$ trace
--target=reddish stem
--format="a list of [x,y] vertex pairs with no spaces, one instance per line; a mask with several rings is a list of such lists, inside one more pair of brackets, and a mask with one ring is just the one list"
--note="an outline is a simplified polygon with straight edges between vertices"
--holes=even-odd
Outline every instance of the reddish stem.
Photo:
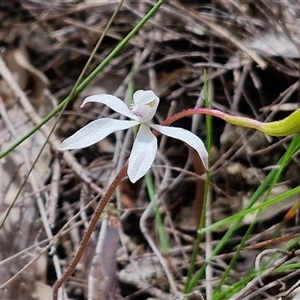
[[245,127],[250,128],[258,129],[259,130],[263,123],[259,122],[259,121],[244,117],[230,115],[218,110],[207,108],[191,108],[193,109],[188,109],[177,113],[167,119],[161,123],[161,125],[166,126],[168,126],[181,118],[191,116],[195,114],[202,114],[209,115],[220,118],[221,119],[231,124],[232,124]]
[[53,300],[58,300],[58,291],[61,286],[66,282],[69,277],[74,271],[82,256],[86,248],[91,235],[93,232],[98,222],[100,216],[103,210],[120,182],[126,174],[128,166],[128,160],[122,167],[118,174],[116,176],[99,202],[93,214],[89,224],[83,235],[82,239],[81,239],[79,247],[74,257],[66,270],[61,277],[55,283],[53,287]]
[[[207,108],[192,108],[190,109],[184,110],[177,113],[169,117],[160,124],[163,126],[168,126],[180,119],[186,117],[191,116],[197,114],[204,114],[213,115],[214,110]],[[221,113],[223,112],[219,111],[216,110],[217,113]],[[215,114],[215,116],[220,117],[219,115]]]

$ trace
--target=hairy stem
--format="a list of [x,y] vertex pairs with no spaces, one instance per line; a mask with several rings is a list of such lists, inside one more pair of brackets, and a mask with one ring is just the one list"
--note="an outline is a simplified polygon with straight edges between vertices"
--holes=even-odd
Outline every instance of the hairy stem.
[[98,222],[100,216],[115,190],[119,184],[126,174],[128,166],[128,160],[122,167],[119,172],[116,176],[99,202],[93,214],[89,224],[83,235],[82,239],[81,239],[79,247],[74,257],[66,270],[61,277],[55,283],[53,287],[53,300],[58,300],[58,291],[61,286],[66,282],[69,277],[74,271],[82,256],[86,248],[91,235],[93,232]]
[[175,114],[172,116],[166,119],[165,121],[161,123],[161,125],[166,126],[168,126],[181,118],[191,116],[195,114],[201,114],[210,115],[221,119],[231,124],[255,129],[262,131],[262,129],[263,123],[259,121],[249,118],[237,116],[230,115],[221,111],[215,109],[205,108],[191,108],[193,109],[188,109]]

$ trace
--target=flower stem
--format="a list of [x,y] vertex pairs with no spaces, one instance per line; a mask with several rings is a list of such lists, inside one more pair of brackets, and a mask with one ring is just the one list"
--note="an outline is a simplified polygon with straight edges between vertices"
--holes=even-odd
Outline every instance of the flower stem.
[[168,126],[178,120],[184,117],[190,116],[196,114],[202,114],[209,115],[220,118],[228,123],[239,126],[244,127],[255,129],[272,136],[285,136],[293,134],[300,132],[300,109],[298,109],[284,119],[278,121],[268,122],[264,123],[250,118],[230,115],[218,110],[207,108],[194,108],[192,109],[184,110],[166,119],[161,125]]
[[250,118],[235,116],[230,115],[218,110],[207,108],[191,108],[193,109],[188,109],[175,114],[167,119],[161,123],[161,125],[166,126],[168,126],[181,118],[191,116],[195,114],[202,114],[209,115],[220,118],[221,119],[231,124],[255,129],[260,130],[262,130],[264,123],[261,122]]
[[93,232],[98,222],[100,216],[115,190],[119,184],[126,174],[128,166],[128,160],[122,167],[110,185],[97,205],[89,224],[83,235],[82,239],[81,239],[79,247],[74,257],[64,273],[55,283],[53,287],[53,300],[58,300],[58,291],[61,286],[66,282],[69,277],[74,271],[82,256],[86,248],[91,235]]

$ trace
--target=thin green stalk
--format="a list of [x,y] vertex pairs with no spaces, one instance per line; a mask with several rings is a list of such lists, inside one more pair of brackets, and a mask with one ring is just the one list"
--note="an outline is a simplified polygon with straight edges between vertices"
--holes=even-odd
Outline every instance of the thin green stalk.
[[110,53],[92,72],[86,79],[81,82],[75,90],[72,96],[70,95],[63,100],[58,106],[43,119],[40,123],[35,126],[25,135],[6,150],[0,154],[0,159],[4,157],[27,139],[33,134],[40,128],[55,116],[58,112],[62,110],[64,106],[80,93],[81,91],[85,89],[88,85],[110,62],[126,45],[138,32],[151,17],[153,17],[160,7],[166,0],[159,0],[153,7],[146,15],[132,30]]
[[230,299],[231,297],[231,295],[237,294],[247,283],[254,279],[257,275],[258,274],[252,274],[248,276],[247,276],[236,282],[230,285],[226,291],[221,291],[217,296],[216,294],[213,298],[213,300],[219,300]]
[[[241,291],[249,282],[261,274],[265,271],[267,271],[267,268],[263,267],[265,268],[261,268],[258,272],[256,271],[253,272],[246,276],[240,280],[232,284],[230,284],[226,290],[220,292],[216,295],[215,295],[213,299],[216,300],[230,299],[233,295],[235,295]],[[274,270],[274,274],[277,274],[281,272],[290,272],[293,270],[298,270],[300,266],[300,263],[289,263],[291,264],[286,264],[280,266]]]
[[[271,200],[254,207],[253,206],[262,194],[267,190],[269,186],[272,182],[274,177],[278,171],[275,169],[270,172],[262,184],[258,188],[251,198],[246,208],[241,212],[232,216],[228,217],[209,226],[199,231],[203,232],[210,231],[220,227],[226,224],[230,221],[234,221],[234,225],[233,223],[215,248],[209,260],[205,263],[203,265],[191,280],[187,290],[188,294],[195,287],[199,279],[203,277],[207,264],[211,262],[216,255],[220,253],[223,248],[239,226],[243,219],[246,214],[251,213],[265,207],[266,205],[270,205],[276,203],[280,201],[289,195],[298,193],[300,191],[300,187],[291,190]],[[285,152],[289,155],[284,154],[284,156],[279,160],[278,165],[282,165],[283,169],[288,164],[291,159],[291,153],[295,153],[299,149],[300,145],[300,136],[296,135],[292,141],[287,152]]]
[[59,117],[65,109],[71,99],[76,96],[76,91],[83,79],[88,69],[102,42],[112,24],[121,8],[123,4],[124,0],[121,0],[117,8],[109,20],[105,28],[92,52],[88,59],[88,60],[80,74],[69,96],[69,101],[62,101],[66,103],[65,104],[62,108]]
[[[223,275],[220,281],[215,290],[215,294],[217,294],[228,277],[235,264],[239,257],[241,251],[253,230],[256,224],[256,221],[259,216],[259,214],[263,211],[262,209],[257,212],[255,219],[252,222],[248,228],[239,245],[235,253]],[[273,178],[272,176],[271,182],[269,186],[264,200],[268,199],[269,196],[275,185],[279,180],[285,167],[287,166],[289,162],[292,158],[294,151],[296,151],[299,149],[291,144],[291,147],[286,151],[282,161],[279,167],[275,172]]]
[[[184,293],[188,293],[190,281],[195,270],[197,258],[198,252],[199,254],[200,243],[204,235],[201,233],[201,229],[205,226],[206,214],[207,205],[208,193],[210,189],[210,179],[209,172],[207,172],[206,176],[202,207],[201,216],[196,239],[191,258],[190,265],[188,270],[187,277],[184,290]],[[207,131],[206,142],[206,147],[210,157],[210,150],[212,146],[212,137],[213,133],[212,126],[212,118],[210,115],[206,115],[206,127]],[[210,107],[209,84],[208,79],[206,73],[204,73],[205,80],[204,81],[204,89],[205,107],[208,108]]]
[[289,197],[291,197],[297,194],[300,190],[300,186],[297,187],[292,189],[279,195],[258,205],[249,207],[240,212],[225,218],[210,225],[200,230],[202,234],[203,233],[216,230],[225,226],[228,224],[232,223],[238,219],[243,218],[247,215],[256,212],[261,209],[274,205],[284,200]]
[[161,248],[163,255],[168,255],[169,253],[169,245],[167,235],[165,231],[162,219],[157,205],[156,202],[153,202],[155,197],[155,186],[151,172],[147,172],[145,176],[147,189],[150,200],[152,203],[153,210],[155,218],[155,220],[158,232],[159,240]]

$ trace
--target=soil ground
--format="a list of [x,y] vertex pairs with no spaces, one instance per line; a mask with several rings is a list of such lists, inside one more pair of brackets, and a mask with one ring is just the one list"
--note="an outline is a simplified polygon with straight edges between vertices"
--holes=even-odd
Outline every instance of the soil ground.
[[[299,24],[300,3],[296,1],[247,1],[243,0],[181,1],[170,0],[165,2],[156,14],[85,89],[69,104],[59,120],[51,140],[46,140],[56,117],[0,161],[0,220],[3,226],[0,231],[0,299],[52,299],[51,287],[68,265],[79,245],[83,233],[96,206],[95,196],[107,188],[117,170],[130,153],[133,138],[126,133],[113,135],[91,147],[62,154],[56,150],[62,140],[96,118],[117,116],[106,107],[96,104],[79,107],[86,96],[99,93],[109,93],[128,100],[129,89],[152,89],[161,98],[156,121],[161,122],[168,116],[185,109],[204,106],[204,71],[208,76],[211,108],[264,121],[280,120],[299,107]],[[163,253],[151,204],[144,179],[133,185],[126,178],[121,184],[101,219],[76,270],[65,285],[65,299],[179,299],[183,292],[201,214],[204,186],[204,169],[199,159],[181,142],[160,137],[159,151],[152,170],[155,184],[156,202],[168,239],[168,253]],[[66,0],[58,1],[3,0],[0,4],[0,50],[2,67],[0,73],[0,153],[27,133],[68,96],[117,6],[119,1]],[[232,126],[214,118],[210,176],[211,183],[208,222],[213,223],[241,211],[291,143],[292,137],[278,138],[270,137],[252,130]],[[208,286],[216,287],[249,227],[253,226],[251,233],[224,285],[227,287],[244,278],[259,258],[265,259],[289,241],[273,239],[291,236],[299,232],[298,197],[291,198],[264,211],[258,218],[247,216],[226,245],[211,263],[211,273],[200,279],[188,299],[210,299]],[[156,1],[129,1],[125,0],[88,68],[85,76],[97,67],[150,9]],[[246,290],[239,299],[292,299],[290,288],[298,281],[298,269],[286,272],[268,273],[263,279],[263,285],[258,281]],[[272,192],[273,198],[300,185],[299,155],[295,155]],[[202,238],[196,264],[197,271],[228,229],[225,225]],[[191,130],[205,141],[207,134],[204,115],[196,118],[185,118],[172,125]],[[287,252],[286,262],[297,262],[298,243]],[[45,141],[46,146],[26,183],[22,184]],[[272,240],[272,245],[259,243]]]

